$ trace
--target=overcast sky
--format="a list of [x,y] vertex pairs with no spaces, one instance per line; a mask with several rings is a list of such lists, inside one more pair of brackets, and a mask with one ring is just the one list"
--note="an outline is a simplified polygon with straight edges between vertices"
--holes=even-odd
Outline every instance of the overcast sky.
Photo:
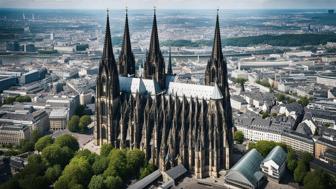
[[114,9],[123,9],[127,5],[131,9],[151,9],[155,5],[159,9],[214,9],[218,8],[223,9],[294,9],[325,9],[336,8],[336,0],[0,0],[0,7],[3,8],[57,8],[75,9],[73,8],[82,9],[103,9],[107,8]]

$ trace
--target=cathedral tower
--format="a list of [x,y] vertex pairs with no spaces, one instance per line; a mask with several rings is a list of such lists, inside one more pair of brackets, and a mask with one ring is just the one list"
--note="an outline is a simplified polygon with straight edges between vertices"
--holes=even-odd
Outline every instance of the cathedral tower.
[[118,72],[113,52],[110,28],[108,10],[107,15],[105,37],[103,53],[102,58],[99,64],[99,72],[97,77],[96,100],[96,106],[97,126],[95,132],[96,145],[100,145],[104,143],[112,143],[117,140],[115,134],[118,127],[118,115],[117,115],[119,103],[120,91],[119,83]]
[[123,41],[121,50],[119,58],[119,65],[118,63],[119,73],[122,77],[123,76],[135,75],[135,61],[131,46],[130,35],[129,31],[128,18],[128,13],[126,8],[126,13],[125,26],[124,30]]
[[156,11],[154,8],[154,14],[152,30],[149,50],[144,66],[144,78],[147,79],[153,79],[157,82],[158,82],[162,90],[163,89],[165,88],[165,64],[164,59],[161,52],[159,42],[157,25],[156,16]]
[[[228,81],[227,67],[227,63],[223,55],[222,50],[221,36],[220,31],[219,20],[218,9],[217,12],[216,23],[215,30],[214,39],[211,57],[207,64],[205,74],[205,85],[213,85],[213,86],[217,84],[220,90],[223,95],[223,104],[225,120],[227,131],[227,135],[223,138],[225,138],[225,143],[228,148],[225,150],[229,151],[225,154],[229,154],[232,147],[232,129],[233,125],[232,116],[232,110],[230,101],[230,97]],[[230,167],[230,162],[226,162],[226,167]],[[227,160],[231,159],[228,156],[226,159]]]

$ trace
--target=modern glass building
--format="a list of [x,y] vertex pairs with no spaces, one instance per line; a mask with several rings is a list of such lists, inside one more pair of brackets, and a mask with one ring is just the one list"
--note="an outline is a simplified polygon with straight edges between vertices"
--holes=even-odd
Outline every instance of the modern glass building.
[[263,160],[262,156],[256,149],[252,149],[237,162],[229,171],[225,177],[225,182],[241,188],[251,189],[255,189],[260,188],[262,187],[266,180],[266,178],[262,172],[260,170],[260,165]]
[[263,172],[269,175],[271,177],[280,180],[283,175],[285,171],[286,165],[287,154],[282,147],[278,146],[277,146],[273,148],[273,149],[266,157],[262,162],[260,166]]

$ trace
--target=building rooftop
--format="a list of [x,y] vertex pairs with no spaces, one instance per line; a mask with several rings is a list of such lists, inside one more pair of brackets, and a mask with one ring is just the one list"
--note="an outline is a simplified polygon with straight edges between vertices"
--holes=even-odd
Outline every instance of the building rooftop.
[[212,99],[213,95],[215,95],[214,98],[219,98],[221,95],[217,93],[214,86],[210,86],[193,84],[183,83],[174,82],[170,82],[168,88],[167,93],[170,94],[175,95],[175,94],[179,97],[187,96],[185,97],[189,98],[193,97],[194,98],[198,97],[199,99],[203,99],[208,100]]
[[6,130],[17,131],[24,130],[29,127],[25,126],[27,125],[1,125],[0,128],[0,130],[4,131]]
[[247,101],[242,97],[238,95],[233,95],[229,98],[232,100],[234,100],[242,103],[243,104],[247,104]]
[[161,90],[157,82],[153,80],[149,79],[138,78],[126,77],[121,76],[119,77],[120,91],[122,92],[135,93],[139,92],[140,93],[146,93],[154,95],[160,92]]
[[53,109],[50,113],[49,117],[52,118],[66,118],[68,113],[68,109],[66,108],[56,108],[58,109]]
[[172,168],[165,172],[171,177],[171,178],[175,180],[175,179],[179,178],[179,177],[187,172],[187,169],[181,164],[178,165]]
[[252,149],[239,160],[229,171],[225,177],[225,180],[230,181],[237,182],[241,182],[245,183],[249,185],[254,185],[252,186],[257,187],[261,181],[264,176],[262,172],[260,170],[260,164],[263,160],[262,156],[256,149]]
[[287,156],[287,154],[283,149],[281,146],[277,146],[272,149],[272,150],[266,157],[262,162],[273,161],[278,165],[282,165],[286,160]]
[[129,189],[142,189],[146,187],[152,183],[161,176],[161,174],[160,170],[157,170],[155,171],[149,175],[140,180],[132,185],[127,188]]

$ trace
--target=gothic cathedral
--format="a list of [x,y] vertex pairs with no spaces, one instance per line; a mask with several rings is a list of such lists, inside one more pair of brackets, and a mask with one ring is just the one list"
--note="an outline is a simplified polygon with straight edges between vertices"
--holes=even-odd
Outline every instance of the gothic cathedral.
[[165,61],[160,49],[156,16],[155,10],[154,15],[149,50],[143,68],[143,72],[140,77],[136,77],[135,61],[131,46],[127,12],[121,52],[117,63],[114,56],[112,45],[109,18],[107,14],[104,48],[102,58],[99,65],[99,73],[97,78],[96,97],[96,107],[97,125],[94,132],[96,145],[101,145],[105,143],[111,144],[116,148],[138,148],[144,151],[146,158],[163,171],[181,163],[197,178],[202,178],[210,176],[217,177],[221,169],[229,169],[233,144],[232,129],[232,112],[230,102],[230,96],[227,75],[227,67],[225,58],[223,57],[219,22],[219,18],[217,13],[215,32],[212,53],[205,70],[205,85],[192,84],[176,82],[172,69],[172,65],[170,55],[166,73]]

